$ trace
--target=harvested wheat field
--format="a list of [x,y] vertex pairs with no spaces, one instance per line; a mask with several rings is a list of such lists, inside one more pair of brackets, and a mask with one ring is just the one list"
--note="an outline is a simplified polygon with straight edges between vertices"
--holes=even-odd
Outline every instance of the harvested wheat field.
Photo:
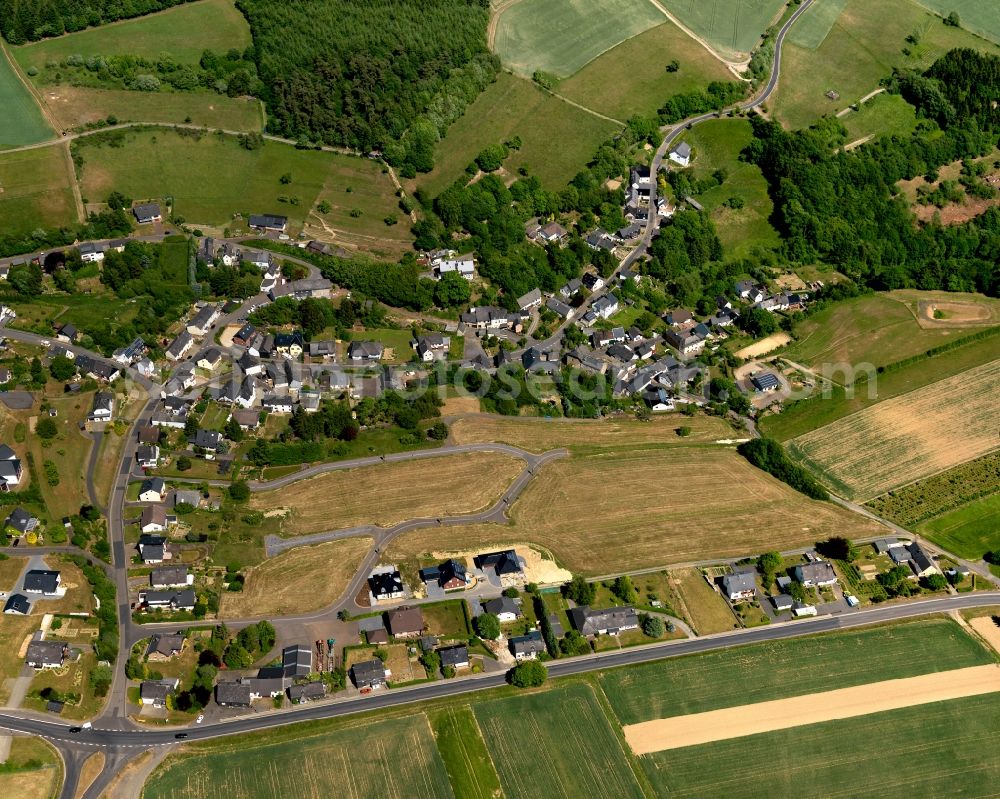
[[[664,416],[658,416],[647,422],[641,422],[629,417],[604,420],[545,419],[540,417],[510,418],[483,415],[460,419],[453,424],[451,430],[453,440],[459,444],[496,442],[509,444],[536,453],[564,447],[574,451],[583,451],[640,445],[647,448],[660,444],[673,445],[685,445],[731,439],[740,435],[723,419],[701,415],[688,418],[677,413]],[[690,434],[683,438],[677,431],[684,426],[690,429]]]
[[252,495],[250,507],[264,511],[286,511],[280,530],[285,535],[300,535],[370,524],[389,526],[411,518],[471,513],[486,509],[498,500],[507,487],[524,467],[524,462],[512,456],[489,452],[474,452],[331,472],[296,482],[286,487]]
[[443,549],[467,551],[484,546],[528,541],[549,550],[566,569],[585,574],[598,575],[715,557],[744,555],[771,549],[784,550],[836,534],[856,538],[877,535],[883,527],[830,503],[813,501],[749,464],[730,447],[692,446],[581,455],[545,464],[510,510],[512,525],[504,526],[486,524],[423,530],[401,536],[388,547],[389,557],[405,558]]
[[867,500],[893,489],[983,455],[999,446],[997,394],[1000,389],[1000,359],[869,407],[790,441],[789,452],[811,467],[837,492],[853,500]]
[[243,591],[238,593],[223,592],[219,616],[231,618],[307,612],[325,607],[333,603],[344,591],[373,543],[371,538],[361,537],[341,540],[289,550],[251,569]]
[[984,616],[971,619],[968,622],[969,626],[977,633],[998,653],[1000,653],[1000,627],[991,616]]
[[644,722],[622,727],[626,740],[635,754],[639,755],[841,719],[1000,691],[1000,665],[990,664],[839,689],[831,691]]

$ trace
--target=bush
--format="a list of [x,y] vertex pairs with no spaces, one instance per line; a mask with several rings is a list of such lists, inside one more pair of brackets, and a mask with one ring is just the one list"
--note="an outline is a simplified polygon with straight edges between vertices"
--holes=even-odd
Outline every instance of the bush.
[[474,619],[474,626],[477,633],[480,637],[490,640],[495,640],[499,638],[501,632],[499,620],[495,614],[488,613],[484,613]]
[[541,662],[535,661],[525,661],[516,666],[507,673],[507,679],[510,684],[519,688],[528,688],[539,687],[544,684],[547,678],[547,669]]
[[38,436],[44,440],[52,440],[58,433],[58,429],[56,423],[51,417],[45,416],[37,422],[35,431]]
[[575,575],[571,582],[563,586],[562,591],[563,595],[574,602],[579,606],[590,605],[593,603],[596,596],[596,587],[580,575]]
[[229,497],[236,502],[246,502],[250,497],[250,491],[246,481],[241,480],[233,483],[228,489]]
[[176,463],[177,470],[183,472],[190,470],[193,464],[191,458],[185,455],[179,457]]
[[665,626],[663,620],[657,616],[648,615],[643,618],[642,623],[642,629],[644,634],[652,638],[659,638],[663,636],[665,631]]

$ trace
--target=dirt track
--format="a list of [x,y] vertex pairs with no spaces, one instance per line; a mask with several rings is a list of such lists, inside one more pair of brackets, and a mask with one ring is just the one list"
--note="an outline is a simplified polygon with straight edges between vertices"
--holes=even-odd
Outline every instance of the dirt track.
[[825,692],[628,725],[623,728],[626,739],[635,754],[639,755],[828,721],[853,717],[929,703],[1000,691],[1000,665],[992,664],[856,686]]

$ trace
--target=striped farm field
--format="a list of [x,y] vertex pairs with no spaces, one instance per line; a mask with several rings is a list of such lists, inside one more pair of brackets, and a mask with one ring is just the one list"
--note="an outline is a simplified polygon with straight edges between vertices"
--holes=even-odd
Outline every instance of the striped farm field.
[[1000,359],[983,365],[875,405],[791,440],[788,445],[791,454],[811,468],[835,491],[850,499],[865,500],[978,457],[1000,446],[996,397],[1000,386]]
[[43,116],[32,95],[21,81],[8,58],[4,46],[0,43],[0,149],[20,146],[37,143],[53,137],[53,132]]
[[663,6],[696,35],[705,40],[714,50],[727,59],[739,60],[747,57],[762,35],[786,4],[786,0],[664,0]]

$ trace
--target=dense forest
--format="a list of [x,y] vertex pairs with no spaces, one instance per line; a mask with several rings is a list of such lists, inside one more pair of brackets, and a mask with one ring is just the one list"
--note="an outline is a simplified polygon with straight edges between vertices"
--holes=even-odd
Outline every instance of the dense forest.
[[18,44],[72,32],[114,21],[140,16],[183,4],[192,0],[0,0],[0,32],[10,44]]
[[450,124],[495,76],[500,64],[487,48],[488,2],[477,0],[375,0],[363,3],[352,0],[239,0],[238,5],[250,22],[271,132],[297,139],[318,140],[362,150],[381,148],[392,163],[406,166],[408,171],[429,170],[433,162],[433,145]]
[[948,163],[987,155],[996,146],[1000,132],[1000,115],[994,101],[1000,94],[1000,59],[968,50],[955,50],[942,57],[925,73],[897,72],[888,86],[915,105],[923,120],[910,137],[883,137],[847,153],[830,146],[845,134],[836,120],[827,120],[805,131],[786,132],[778,124],[754,117],[754,139],[746,155],[765,172],[775,204],[775,222],[784,239],[784,254],[793,261],[821,260],[835,265],[858,282],[876,289],[907,287],[981,292],[1000,296],[1000,275],[995,265],[1000,259],[1000,210],[994,207],[962,225],[944,226],[935,222],[918,226],[906,200],[898,193],[896,182],[923,175],[934,180],[938,168]]

